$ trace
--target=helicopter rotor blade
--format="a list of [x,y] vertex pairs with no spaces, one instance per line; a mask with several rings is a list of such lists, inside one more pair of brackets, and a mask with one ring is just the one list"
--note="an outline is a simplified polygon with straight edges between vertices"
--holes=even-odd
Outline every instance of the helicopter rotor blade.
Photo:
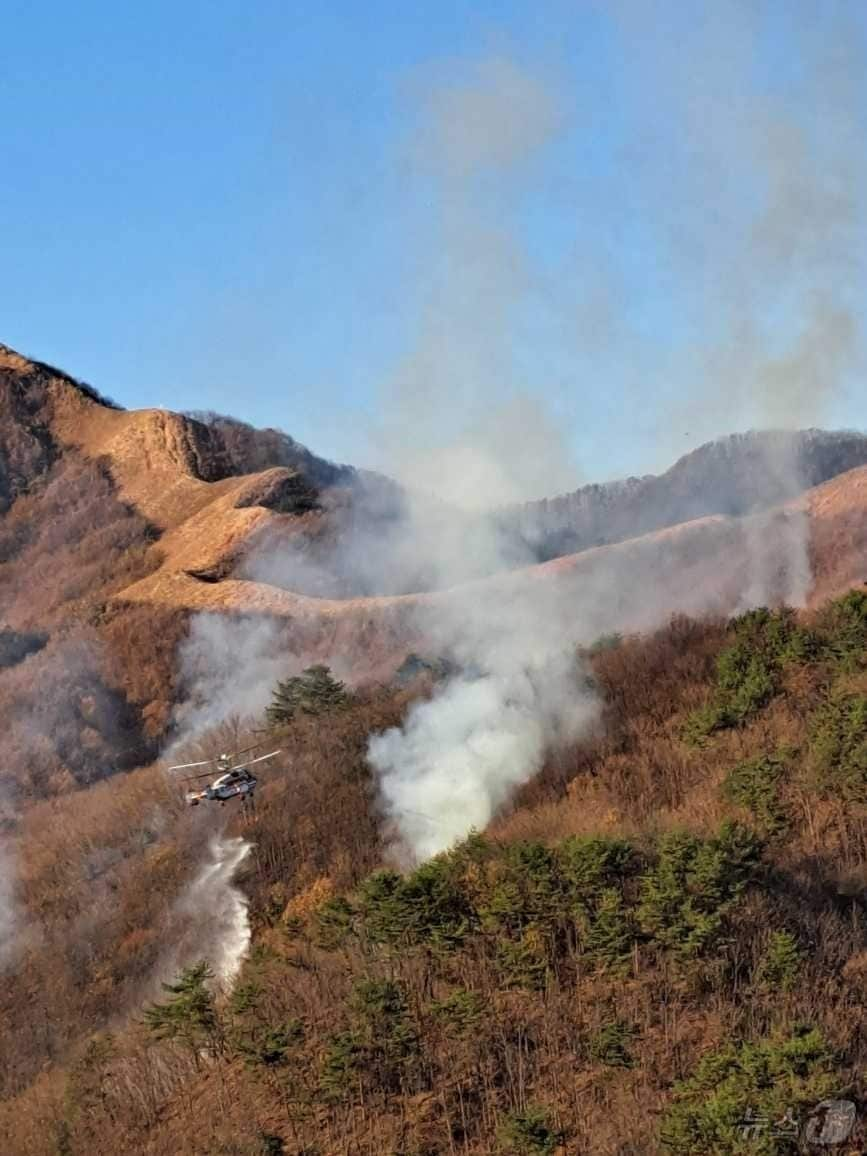
[[237,766],[230,769],[233,770],[245,769],[245,768],[274,757],[282,752],[280,749],[259,757],[246,763],[240,764]]
[[203,772],[196,775],[182,777],[179,781],[182,782],[190,782],[205,779],[209,779],[213,777],[213,771],[206,771],[208,772]]
[[204,766],[212,764],[216,760],[210,759],[191,763],[172,766],[167,769],[170,771],[177,771],[183,769],[187,769],[200,766]]
[[261,748],[261,746],[265,745],[268,740],[266,739],[234,753],[233,760],[235,760],[248,753],[257,749]]
[[273,751],[268,754],[260,756],[255,759],[250,761],[248,765],[252,765],[266,760],[274,757],[283,752],[279,749],[274,751]]

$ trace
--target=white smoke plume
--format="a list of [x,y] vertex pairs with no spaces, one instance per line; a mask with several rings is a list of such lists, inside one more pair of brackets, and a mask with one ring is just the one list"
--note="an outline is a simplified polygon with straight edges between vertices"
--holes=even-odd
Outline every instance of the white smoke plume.
[[[618,314],[619,268],[586,260],[583,301],[552,285],[530,257],[520,212],[551,142],[572,116],[544,70],[530,70],[503,55],[452,65],[423,90],[415,141],[416,200],[427,207],[423,288],[415,341],[386,385],[373,437],[381,470],[405,483],[406,507],[392,525],[356,525],[323,555],[296,547],[251,559],[248,575],[328,597],[446,589],[532,561],[526,541],[477,512],[575,487],[581,475],[562,418],[580,416],[585,390],[602,391],[609,376],[635,396],[607,437],[627,439],[641,421],[655,433],[656,465],[701,441],[750,426],[819,424],[862,363],[857,303],[862,271],[865,174],[861,140],[863,53],[844,4],[829,4],[815,22],[799,4],[784,16],[798,60],[793,84],[771,96],[755,68],[758,41],[774,23],[769,5],[715,0],[694,20],[678,20],[679,5],[611,4],[617,67],[634,78],[632,151],[621,165],[624,211],[640,229],[647,217],[654,237],[645,287],[649,305],[659,282],[675,286],[667,335],[658,317],[649,339],[643,307]],[[558,585],[525,579],[430,598],[419,609],[418,633],[462,670],[411,711],[403,727],[374,738],[369,747],[386,811],[414,856],[427,856],[489,820],[518,786],[537,772],[547,748],[592,723],[594,702],[570,655],[602,630],[650,628],[675,609],[697,614],[725,607],[804,601],[810,582],[807,519],[796,511],[771,511],[726,528],[696,529],[674,540],[668,557],[655,548],[601,553]],[[574,371],[555,380],[527,367],[527,320],[550,308],[558,322],[574,317]],[[756,493],[757,510],[803,487],[792,440],[768,440],[767,493]],[[251,686],[273,686],[271,640],[263,637],[251,659]],[[712,550],[720,581],[711,589],[692,583],[690,567]],[[236,659],[227,652],[225,686],[235,690]],[[589,317],[606,318],[605,339],[587,327]]]
[[[579,473],[550,413],[524,391],[509,344],[530,274],[521,247],[508,228],[510,194],[557,128],[560,111],[547,83],[506,57],[482,60],[434,85],[424,99],[419,138],[439,214],[418,343],[386,391],[380,440],[390,470],[411,486],[403,532],[411,554],[433,556],[437,587],[450,587],[474,573],[493,573],[532,559],[525,545],[504,535],[489,521],[464,522],[453,514],[442,533],[433,533],[423,492],[434,493],[454,509],[477,510],[575,485]],[[413,707],[404,725],[371,739],[368,755],[379,779],[383,804],[413,856],[420,859],[451,845],[473,827],[483,828],[516,788],[537,772],[549,744],[576,735],[595,711],[583,688],[568,638],[537,599],[521,597],[494,607],[469,594],[425,611],[422,631],[433,647],[456,661],[462,671],[438,689],[431,700]]]
[[569,488],[578,482],[578,468],[550,406],[542,405],[529,390],[545,383],[526,381],[512,351],[535,274],[511,223],[533,164],[556,134],[562,113],[549,82],[505,56],[493,56],[463,65],[452,65],[423,90],[414,140],[415,174],[422,196],[434,206],[424,257],[424,293],[416,343],[385,386],[374,436],[383,470],[418,491],[433,494],[449,506],[476,511]]
[[[576,738],[595,717],[597,704],[589,691],[581,686],[575,653],[562,644],[549,649],[538,642],[531,617],[520,623],[491,622],[463,639],[473,653],[473,671],[450,677],[431,699],[413,705],[403,725],[371,738],[367,757],[378,773],[384,807],[415,858],[422,859],[448,848],[473,828],[484,829],[500,806],[539,770],[546,752],[553,744]],[[499,645],[505,632],[510,642],[505,650]]]
[[285,677],[286,664],[272,622],[263,618],[242,617],[232,618],[217,614],[200,613],[192,618],[188,635],[179,648],[178,659],[187,693],[185,701],[176,714],[178,737],[175,748],[232,716],[243,718],[261,713],[278,678]]
[[[756,30],[751,7],[721,0],[691,33],[694,51],[660,45],[652,30],[657,11],[638,4],[618,5],[624,51],[652,62],[646,90],[663,93],[648,105],[656,123],[667,114],[690,159],[694,198],[685,211],[669,189],[648,189],[648,204],[663,232],[670,226],[671,264],[682,272],[699,256],[708,266],[697,279],[716,315],[712,326],[665,363],[685,376],[658,385],[655,398],[663,445],[688,414],[716,422],[710,437],[733,421],[798,425],[818,419],[857,361],[857,327],[853,320],[853,268],[859,245],[861,162],[852,159],[858,110],[845,20],[826,28],[829,40],[818,48],[803,35],[805,82],[816,101],[812,123],[761,100],[749,74]],[[517,172],[561,121],[550,86],[499,60],[479,67],[474,77],[436,92],[429,103],[428,157],[438,176],[440,216],[439,252],[420,340],[387,396],[399,475],[472,509],[530,495],[533,486],[560,478],[560,438],[532,435],[554,425],[543,409],[524,402],[514,427],[507,418],[514,406],[513,322],[527,282],[526,263],[515,238],[497,231],[503,194],[514,187]],[[370,741],[369,759],[378,774],[385,807],[415,857],[426,857],[488,821],[513,790],[537,772],[547,747],[591,722],[594,707],[564,655],[595,630],[648,623],[663,609],[710,609],[719,591],[696,593],[682,588],[643,590],[612,556],[612,568],[603,562],[592,581],[568,583],[550,603],[531,582],[513,585],[511,598],[497,605],[494,587],[486,604],[471,596],[444,601],[446,622],[426,607],[426,631],[447,652],[472,664],[473,676],[457,675],[411,711],[404,725]],[[748,518],[739,530],[741,608],[774,600],[803,604],[810,583],[807,516],[794,512]],[[767,441],[770,488],[793,494],[803,488],[792,440],[783,438]],[[457,550],[442,542],[441,573],[480,546],[470,535]],[[733,177],[740,198],[755,193],[758,209],[745,215],[725,194]],[[445,416],[453,434],[456,410],[466,418],[456,438],[435,443]],[[714,236],[707,217],[717,209],[723,235]],[[423,540],[421,519],[410,537]]]

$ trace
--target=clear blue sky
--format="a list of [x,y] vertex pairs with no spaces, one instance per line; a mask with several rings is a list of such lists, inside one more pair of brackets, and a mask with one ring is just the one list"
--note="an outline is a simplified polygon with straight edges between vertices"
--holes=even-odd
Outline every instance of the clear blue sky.
[[[579,480],[654,469],[715,432],[780,419],[866,425],[860,335],[864,301],[865,4],[785,0],[500,2],[317,2],[155,0],[139,5],[6,0],[3,19],[0,340],[84,378],[128,407],[211,408],[284,429],[320,453],[361,464],[379,464],[369,433],[384,396],[436,330],[444,347],[472,346],[458,363],[489,379],[473,387],[492,406],[516,388],[541,402],[561,432]],[[508,62],[509,78],[492,94],[493,121],[527,136],[511,161],[483,149],[478,169],[457,174],[436,130],[462,141],[466,92],[486,88],[490,61]],[[502,311],[477,319],[471,268],[510,281]],[[491,247],[470,254],[455,249],[490,226]],[[442,408],[459,407],[462,385],[448,378]],[[523,126],[521,106],[541,95],[544,103]],[[431,319],[445,295],[451,303],[444,323]]]

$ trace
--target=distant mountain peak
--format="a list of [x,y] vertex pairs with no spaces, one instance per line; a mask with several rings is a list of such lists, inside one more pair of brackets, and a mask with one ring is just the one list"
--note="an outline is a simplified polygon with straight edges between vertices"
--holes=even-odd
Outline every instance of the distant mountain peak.
[[558,497],[529,503],[506,512],[503,521],[517,527],[543,560],[574,553],[590,547],[610,544],[669,526],[711,515],[740,516],[775,506],[846,471],[867,464],[867,436],[856,431],[795,430],[756,430],[731,434],[706,443],[686,453],[662,474],[588,485]]

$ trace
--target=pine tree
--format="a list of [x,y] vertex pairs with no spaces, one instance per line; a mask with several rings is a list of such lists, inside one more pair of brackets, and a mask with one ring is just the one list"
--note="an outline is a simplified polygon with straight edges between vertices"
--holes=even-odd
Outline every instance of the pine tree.
[[773,991],[787,991],[794,987],[802,971],[804,957],[795,937],[787,930],[772,932],[769,937],[767,947],[759,963],[757,974],[758,981]]
[[601,962],[615,967],[623,963],[629,954],[633,939],[628,913],[621,892],[615,888],[607,888],[601,894],[596,911],[584,938],[584,946],[588,953]]
[[634,1034],[633,1029],[623,1019],[614,1019],[603,1023],[599,1030],[591,1037],[588,1043],[589,1057],[595,1062],[610,1067],[630,1068],[634,1065],[629,1050],[629,1044]]
[[266,718],[270,727],[276,728],[287,724],[300,713],[314,715],[319,715],[342,709],[348,704],[350,698],[343,683],[333,677],[329,668],[323,665],[314,665],[304,670],[301,675],[278,682],[272,693],[272,702],[266,709]]
[[182,970],[174,983],[162,985],[163,989],[173,997],[162,1004],[154,1004],[144,1012],[144,1022],[157,1038],[174,1040],[182,1043],[196,1055],[205,1047],[213,1051],[222,1051],[223,1035],[213,996],[206,983],[213,978],[213,973],[205,960]]
[[506,1115],[497,1132],[497,1151],[512,1156],[553,1156],[564,1136],[553,1126],[551,1113],[545,1106],[530,1104],[521,1111],[515,1111]]

